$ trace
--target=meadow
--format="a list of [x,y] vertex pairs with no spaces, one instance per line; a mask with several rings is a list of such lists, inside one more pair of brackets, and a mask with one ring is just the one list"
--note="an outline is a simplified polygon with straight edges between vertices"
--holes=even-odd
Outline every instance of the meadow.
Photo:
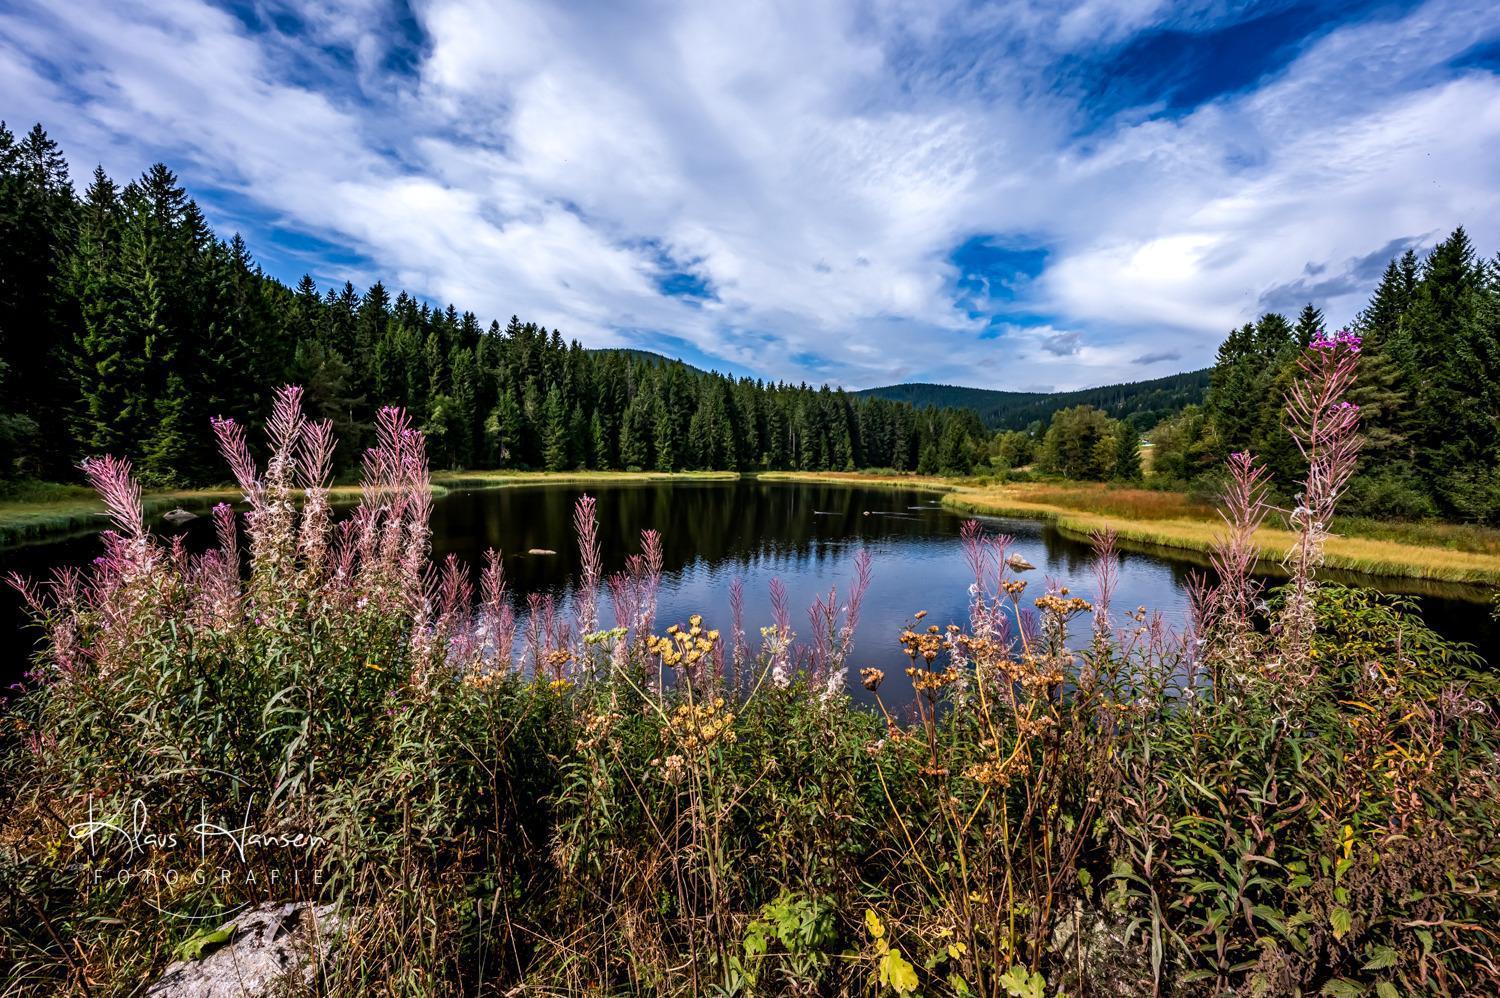
[[[1034,518],[1050,521],[1068,535],[1084,539],[1101,530],[1112,531],[1123,544],[1165,551],[1211,552],[1222,536],[1224,524],[1217,507],[1188,493],[1118,484],[1047,480],[997,483],[980,478],[946,478],[869,472],[767,472],[759,476],[770,480],[841,482],[929,489],[941,495],[942,504],[956,511],[979,515]],[[1333,518],[1324,546],[1324,565],[1374,577],[1425,579],[1500,586],[1500,529],[1471,524],[1350,518]],[[1255,537],[1260,559],[1269,567],[1279,562],[1296,538],[1291,530],[1265,527]]]
[[[103,556],[87,570],[17,581],[47,638],[26,692],[5,715],[0,780],[0,957],[6,993],[130,995],[168,963],[231,946],[212,914],[266,901],[324,901],[341,912],[310,979],[289,973],[285,994],[949,994],[953,995],[1470,994],[1500,991],[1500,772],[1495,768],[1497,683],[1474,656],[1428,631],[1406,601],[1320,581],[1334,510],[1358,454],[1357,415],[1342,404],[1358,343],[1314,340],[1287,408],[1309,468],[1303,507],[1288,519],[1288,584],[1266,593],[1252,580],[1267,517],[1265,470],[1247,454],[1232,458],[1210,581],[1198,584],[1191,627],[1174,632],[1147,608],[1114,605],[1117,534],[1095,530],[1095,581],[1087,594],[1032,584],[1007,570],[1007,540],[972,522],[963,537],[973,576],[967,620],[935,621],[918,606],[897,633],[909,667],[887,675],[848,656],[871,561],[796,620],[783,598],[767,622],[745,622],[739,591],[683,621],[657,619],[662,539],[649,530],[622,573],[603,575],[592,499],[575,509],[583,578],[566,605],[538,593],[518,620],[498,555],[479,568],[430,559],[431,484],[424,439],[401,410],[384,409],[355,509],[336,521],[328,489],[332,427],[304,417],[296,388],[277,395],[264,466],[253,459],[243,426],[218,420],[215,432],[250,512],[215,507],[219,546],[195,557],[151,534],[129,464],[98,458],[84,468],[112,517]],[[253,817],[258,843],[201,835],[204,806]],[[874,711],[849,701],[850,680],[876,693]],[[291,855],[274,845],[299,836],[316,840]]]

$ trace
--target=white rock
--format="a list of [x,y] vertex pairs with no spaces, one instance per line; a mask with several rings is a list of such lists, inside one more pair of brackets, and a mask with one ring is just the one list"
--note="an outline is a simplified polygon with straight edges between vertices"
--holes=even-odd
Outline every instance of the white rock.
[[284,984],[313,985],[318,964],[326,958],[332,941],[344,925],[332,904],[291,903],[279,905],[264,905],[246,910],[220,928],[232,932],[230,939],[198,959],[174,961],[146,992],[148,998],[257,998],[279,992]]

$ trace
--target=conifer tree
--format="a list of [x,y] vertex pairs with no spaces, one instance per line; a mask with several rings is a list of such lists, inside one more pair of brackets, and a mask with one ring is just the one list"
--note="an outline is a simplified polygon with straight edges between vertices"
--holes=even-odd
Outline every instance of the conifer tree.
[[1139,435],[1129,422],[1120,421],[1116,424],[1114,437],[1115,445],[1113,463],[1113,477],[1118,480],[1129,482],[1139,481],[1142,476],[1139,442]]
[[544,458],[546,470],[559,471],[569,467],[569,430],[568,415],[564,407],[560,389],[554,384],[547,394],[543,411],[542,430],[544,437]]

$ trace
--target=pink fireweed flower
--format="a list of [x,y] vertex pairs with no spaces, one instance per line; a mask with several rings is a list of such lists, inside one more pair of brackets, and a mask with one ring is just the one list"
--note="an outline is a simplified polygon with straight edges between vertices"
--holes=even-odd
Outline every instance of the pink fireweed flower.
[[1362,343],[1362,338],[1347,329],[1341,329],[1330,338],[1321,330],[1314,335],[1309,345],[1312,349],[1323,350],[1331,350],[1342,347],[1354,353],[1359,353]]

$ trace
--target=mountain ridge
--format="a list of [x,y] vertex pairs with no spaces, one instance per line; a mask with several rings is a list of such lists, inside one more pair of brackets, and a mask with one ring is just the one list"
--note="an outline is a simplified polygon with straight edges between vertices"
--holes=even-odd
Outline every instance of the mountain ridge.
[[1201,403],[1209,383],[1210,367],[1152,379],[1117,383],[1063,392],[1025,392],[919,382],[910,382],[859,390],[850,394],[908,402],[920,408],[932,407],[965,408],[974,411],[989,429],[1024,429],[1034,421],[1047,421],[1053,412],[1078,405],[1092,405],[1119,419],[1129,419],[1143,429],[1189,405]]

